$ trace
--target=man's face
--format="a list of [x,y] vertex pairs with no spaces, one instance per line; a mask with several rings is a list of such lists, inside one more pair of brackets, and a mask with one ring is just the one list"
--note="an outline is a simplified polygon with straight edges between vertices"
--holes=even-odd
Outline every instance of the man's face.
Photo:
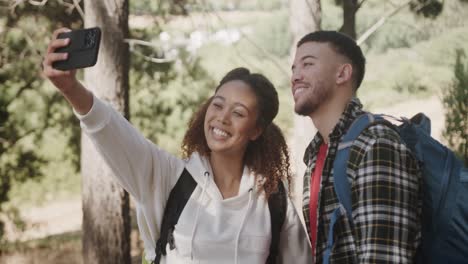
[[295,104],[295,112],[300,115],[309,116],[315,112],[321,105],[331,98],[334,92],[335,82],[335,77],[337,73],[339,57],[328,43],[310,42],[306,42],[297,48],[296,53],[292,67],[292,76],[291,78],[292,92]]

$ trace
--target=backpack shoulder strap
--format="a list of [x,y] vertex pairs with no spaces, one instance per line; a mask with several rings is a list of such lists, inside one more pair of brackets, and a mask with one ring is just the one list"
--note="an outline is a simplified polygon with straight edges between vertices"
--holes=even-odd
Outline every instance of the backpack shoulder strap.
[[352,124],[346,133],[342,138],[340,143],[338,147],[337,153],[333,165],[333,171],[334,189],[339,201],[343,206],[346,210],[347,215],[349,220],[352,221],[352,209],[350,185],[348,180],[346,171],[347,167],[346,165],[348,161],[349,157],[350,149],[354,142],[357,138],[370,124],[374,123],[376,117],[370,113],[366,113],[358,117]]
[[278,185],[278,191],[270,195],[268,200],[268,204],[270,212],[271,224],[272,237],[270,247],[269,255],[267,259],[267,264],[275,264],[279,252],[279,248],[280,234],[285,220],[287,209],[287,196],[285,188],[283,182],[279,180]]
[[197,185],[196,181],[193,178],[188,171],[184,167],[184,169],[176,184],[171,191],[165,207],[164,213],[161,226],[160,235],[159,239],[157,241],[155,250],[156,256],[152,263],[159,264],[161,259],[161,255],[166,255],[166,247],[168,242],[172,245],[171,239],[174,228],[177,223],[180,216],[186,204]]
[[[350,149],[357,137],[368,127],[376,123],[387,122],[379,115],[374,115],[370,113],[366,113],[357,117],[343,137],[338,147],[337,153],[333,165],[333,174],[334,188],[339,202],[344,208],[348,219],[351,226],[353,226],[352,212],[351,189],[347,176],[346,170],[349,157]],[[324,253],[324,259],[323,263],[329,263],[331,252],[334,242],[333,232],[335,224],[343,213],[340,208],[338,208],[332,212],[328,233],[328,237],[326,249]]]
[[[180,216],[186,204],[197,184],[185,168],[184,171],[171,191],[166,205],[161,226],[160,237],[156,244],[156,255],[155,260],[151,263],[159,264],[162,256],[167,254],[166,249],[167,244],[169,242],[174,227],[177,223]],[[278,192],[271,194],[268,200],[268,204],[270,212],[272,236],[270,247],[270,253],[267,260],[267,264],[274,264],[278,255],[280,233],[285,220],[287,208],[287,200],[286,191],[283,183],[281,180],[278,184]]]

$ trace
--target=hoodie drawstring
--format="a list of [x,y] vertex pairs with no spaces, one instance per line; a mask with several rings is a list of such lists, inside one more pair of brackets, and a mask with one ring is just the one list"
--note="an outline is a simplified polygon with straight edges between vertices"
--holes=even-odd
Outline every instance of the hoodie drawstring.
[[206,189],[210,173],[207,171],[204,173],[205,179],[202,190],[201,198],[197,208],[195,219],[195,222],[192,231],[190,245],[190,252],[191,260],[193,260],[193,245],[194,237],[198,223],[199,213],[206,191]]
[[243,219],[240,226],[239,227],[236,238],[235,253],[235,264],[238,264],[238,252],[239,244],[240,234],[242,230],[248,215],[252,201],[252,194],[253,189],[251,187],[249,190],[249,198],[247,207],[244,214]]

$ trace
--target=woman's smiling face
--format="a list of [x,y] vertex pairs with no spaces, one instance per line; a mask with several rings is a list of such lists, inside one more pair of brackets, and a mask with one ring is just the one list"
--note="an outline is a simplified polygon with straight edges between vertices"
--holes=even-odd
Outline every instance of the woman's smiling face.
[[244,155],[246,149],[249,141],[254,140],[261,134],[261,130],[257,124],[258,114],[258,105],[256,96],[252,90],[245,82],[238,80],[234,80],[224,83],[218,90],[214,96],[209,106],[205,115],[204,129],[206,141],[212,153],[224,153],[229,154]]

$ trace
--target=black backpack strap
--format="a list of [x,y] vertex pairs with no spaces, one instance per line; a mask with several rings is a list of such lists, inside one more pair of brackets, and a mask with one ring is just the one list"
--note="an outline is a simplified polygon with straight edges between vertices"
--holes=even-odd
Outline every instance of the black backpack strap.
[[279,251],[279,247],[280,235],[282,228],[283,224],[285,220],[287,208],[287,197],[285,188],[283,182],[279,180],[278,185],[278,191],[270,195],[268,200],[268,204],[270,212],[271,222],[272,237],[270,247],[270,251],[266,264],[275,264]]
[[167,243],[169,242],[172,250],[173,246],[173,237],[172,239],[174,228],[183,210],[192,193],[197,185],[195,181],[188,171],[184,168],[182,173],[176,184],[171,191],[165,207],[164,213],[161,226],[160,236],[156,243],[156,247],[155,250],[156,256],[152,263],[159,264],[162,256],[167,254],[166,249]]

